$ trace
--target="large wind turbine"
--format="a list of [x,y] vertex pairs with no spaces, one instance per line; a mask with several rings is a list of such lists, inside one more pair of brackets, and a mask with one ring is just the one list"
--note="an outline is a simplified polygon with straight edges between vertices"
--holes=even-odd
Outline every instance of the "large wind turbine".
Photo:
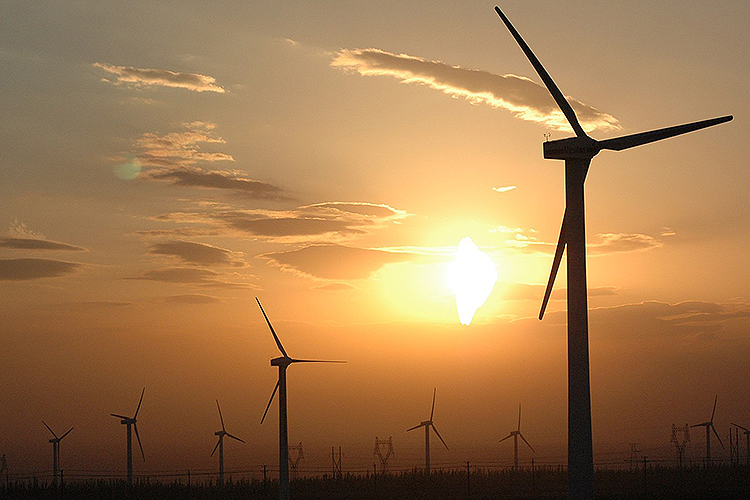
[[710,430],[714,430],[713,431],[722,447],[724,447],[719,435],[716,430],[713,424],[713,421],[715,413],[718,395],[716,395],[713,409],[712,414],[710,420],[705,422],[693,425],[690,427],[698,427],[702,426],[706,428],[706,466],[711,466],[711,450],[710,445],[711,437]]
[[236,440],[245,443],[245,441],[231,434],[226,431],[218,400],[216,400],[218,410],[222,427],[221,431],[216,431],[215,435],[219,437],[217,443],[210,456],[213,456],[218,447],[219,450],[219,485],[223,487],[224,481],[224,457],[223,448],[224,450],[223,440],[225,436]]
[[256,296],[257,302],[272,334],[275,342],[282,356],[272,359],[270,364],[278,367],[279,378],[261,420],[262,425],[277,391],[279,395],[279,500],[289,500],[291,496],[289,477],[289,465],[287,403],[286,369],[293,363],[346,363],[343,361],[295,359],[288,356],[260,302]]
[[499,441],[501,442],[512,437],[514,441],[514,471],[518,471],[518,437],[520,437],[535,454],[535,451],[521,433],[520,431],[521,415],[521,405],[519,402],[519,411],[517,431],[510,431],[509,435]]
[[144,461],[146,461],[138,431],[136,421],[145,391],[145,387],[144,387],[141,394],[137,408],[133,417],[129,417],[112,413],[111,416],[122,419],[120,423],[127,426],[127,480],[129,485],[132,485],[133,481],[132,452],[132,436],[131,427],[134,429],[141,453]]
[[62,436],[58,437],[52,429],[43,421],[42,421],[45,426],[54,437],[48,441],[53,445],[53,485],[57,486],[58,482],[59,472],[59,459],[60,441],[70,433],[73,429],[73,426],[66,432]]
[[568,476],[569,498],[593,499],[593,457],[589,368],[585,233],[584,200],[584,182],[592,158],[602,150],[620,151],[730,121],[732,115],[599,141],[587,136],[570,104],[526,43],[497,5],[495,10],[523,51],[575,132],[575,137],[545,142],[543,146],[544,158],[565,160],[566,207],[552,268],[539,315],[542,319],[551,292],[563,252],[567,244],[568,366],[569,407],[568,420]]
[[414,427],[407,429],[407,432],[414,430],[420,427],[424,427],[425,431],[425,471],[428,476],[430,473],[430,429],[432,429],[446,448],[448,451],[448,447],[447,445],[437,430],[433,423],[433,419],[435,406],[436,388],[434,388],[432,406],[431,412],[429,420],[424,421]]

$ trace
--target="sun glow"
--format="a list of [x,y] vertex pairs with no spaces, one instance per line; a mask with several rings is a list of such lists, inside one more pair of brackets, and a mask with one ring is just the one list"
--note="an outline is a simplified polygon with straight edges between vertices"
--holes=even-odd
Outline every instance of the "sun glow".
[[493,289],[498,277],[496,266],[488,255],[481,251],[473,242],[470,237],[465,237],[460,241],[457,251],[455,261],[449,265],[447,275],[449,285],[455,296],[457,310],[461,324],[466,325],[470,324],[477,309],[483,305]]

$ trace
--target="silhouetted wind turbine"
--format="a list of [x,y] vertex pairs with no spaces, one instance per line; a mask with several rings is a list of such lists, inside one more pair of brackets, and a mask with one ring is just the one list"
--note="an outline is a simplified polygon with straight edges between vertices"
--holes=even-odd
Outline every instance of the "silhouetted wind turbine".
[[275,342],[282,356],[271,359],[271,366],[277,366],[279,374],[278,380],[261,420],[262,425],[277,391],[279,395],[279,500],[289,500],[291,496],[289,477],[288,421],[287,416],[287,397],[286,370],[292,363],[346,363],[344,361],[295,359],[288,356],[279,339],[258,298],[255,298],[272,334]]
[[746,437],[747,442],[746,447],[746,462],[749,467],[750,465],[750,430],[740,425],[735,423],[730,423],[733,425],[743,430],[743,432]]
[[145,387],[144,387],[141,394],[137,408],[133,417],[129,417],[113,413],[110,415],[121,419],[120,423],[127,426],[127,478],[128,484],[132,485],[133,481],[132,452],[132,438],[131,427],[134,429],[141,453],[144,461],[145,461],[145,456],[140,439],[136,422],[137,416],[140,409],[144,393],[145,393]]
[[223,487],[224,481],[224,465],[223,440],[225,436],[236,440],[245,443],[245,441],[231,434],[226,431],[218,400],[216,400],[218,410],[222,427],[221,431],[216,431],[215,435],[219,437],[217,443],[210,456],[213,456],[218,447],[219,450],[219,485]]
[[710,466],[711,462],[711,450],[710,445],[711,437],[710,430],[714,430],[713,431],[722,447],[724,447],[719,435],[716,430],[713,424],[717,401],[718,396],[716,396],[712,413],[711,418],[709,421],[693,425],[691,427],[695,427],[704,426],[706,429],[706,466]]
[[521,413],[521,405],[519,402],[519,413],[517,430],[513,431],[510,431],[509,435],[499,441],[501,442],[512,437],[513,437],[514,441],[514,471],[518,471],[518,437],[520,437],[535,454],[535,451],[521,433],[520,431]]
[[620,151],[730,121],[732,115],[599,141],[587,136],[571,106],[545,69],[515,28],[497,5],[495,10],[523,51],[575,132],[577,136],[543,143],[544,158],[565,160],[566,207],[552,268],[539,315],[542,319],[549,298],[564,250],[567,244],[568,366],[569,408],[568,465],[569,498],[593,499],[593,453],[591,429],[591,410],[589,368],[585,234],[584,199],[584,182],[592,158],[602,150]]
[[48,441],[53,445],[53,483],[56,487],[58,483],[59,471],[59,459],[60,441],[70,433],[73,429],[73,426],[65,433],[62,436],[58,437],[52,429],[43,421],[42,421],[45,426],[54,437]]
[[407,432],[414,430],[420,427],[425,427],[425,471],[428,476],[430,473],[430,427],[432,429],[446,448],[448,451],[448,447],[447,445],[437,430],[433,423],[433,419],[435,406],[436,389],[435,387],[433,394],[432,408],[429,420],[424,421],[414,427],[407,429]]

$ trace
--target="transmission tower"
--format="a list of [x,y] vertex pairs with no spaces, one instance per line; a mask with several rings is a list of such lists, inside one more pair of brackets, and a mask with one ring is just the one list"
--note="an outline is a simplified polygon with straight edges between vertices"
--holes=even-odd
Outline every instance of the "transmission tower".
[[733,438],[732,432],[732,428],[730,426],[729,433],[730,455],[730,462],[733,466],[736,462],[738,465],[740,460],[739,449],[739,429],[735,427],[735,434]]
[[[379,440],[376,436],[375,440],[374,455],[379,459],[381,466],[381,473],[384,474],[388,473],[388,461],[390,457],[395,455],[391,436],[388,440]],[[385,449],[385,454],[383,454],[383,450],[381,448],[382,445]]]
[[332,468],[332,473],[334,478],[341,479],[342,477],[342,450],[340,446],[338,449],[338,455],[337,457],[334,451],[334,446],[331,450]]
[[630,449],[629,470],[638,469],[638,456],[639,450],[637,449],[638,443],[629,443]]
[[[684,427],[678,427],[673,424],[672,429],[672,433],[670,442],[675,444],[677,451],[679,467],[682,468],[684,455],[687,444],[690,442],[689,427],[686,423]],[[682,439],[678,441],[678,433],[682,433]]]
[[[301,441],[298,445],[293,445],[288,447],[289,451],[289,463],[291,479],[298,479],[298,467],[299,463],[304,457]],[[296,454],[291,452],[296,451]]]

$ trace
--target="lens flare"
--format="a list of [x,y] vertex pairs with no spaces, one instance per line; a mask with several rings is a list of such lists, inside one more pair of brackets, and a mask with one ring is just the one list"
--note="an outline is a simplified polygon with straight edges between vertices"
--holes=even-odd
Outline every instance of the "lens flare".
[[483,305],[493,289],[498,276],[496,267],[490,257],[479,249],[473,242],[470,237],[465,237],[460,241],[457,251],[455,260],[448,268],[448,281],[456,299],[456,304],[460,322],[464,325],[470,324],[477,309]]

